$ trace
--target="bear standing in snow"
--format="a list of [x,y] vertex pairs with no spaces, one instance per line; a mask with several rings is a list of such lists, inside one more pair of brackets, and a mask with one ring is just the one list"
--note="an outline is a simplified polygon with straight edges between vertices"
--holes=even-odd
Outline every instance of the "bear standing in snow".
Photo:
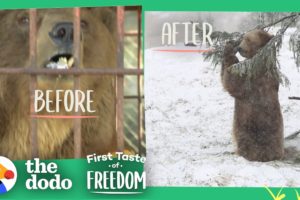
[[262,30],[254,30],[245,34],[241,42],[237,48],[233,41],[226,43],[223,58],[221,76],[223,85],[230,95],[235,98],[233,133],[237,146],[237,153],[250,161],[260,161],[264,162],[281,159],[284,153],[283,140],[283,121],[278,96],[279,80],[266,74],[267,70],[264,63],[260,63],[259,66],[254,66],[259,68],[259,74],[247,81],[246,75],[233,74],[230,70],[232,65],[239,62],[239,61],[235,54],[239,51],[242,56],[246,58],[252,58],[257,52],[261,48],[268,43],[273,36]]

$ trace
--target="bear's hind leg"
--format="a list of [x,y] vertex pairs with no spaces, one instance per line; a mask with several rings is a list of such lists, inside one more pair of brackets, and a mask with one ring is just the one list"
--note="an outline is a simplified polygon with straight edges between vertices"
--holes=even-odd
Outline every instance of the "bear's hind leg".
[[273,133],[265,134],[261,132],[238,132],[240,133],[236,133],[237,151],[238,155],[242,156],[246,159],[250,161],[256,161],[265,162],[282,159],[283,155],[284,155],[282,138],[277,134],[279,133]]

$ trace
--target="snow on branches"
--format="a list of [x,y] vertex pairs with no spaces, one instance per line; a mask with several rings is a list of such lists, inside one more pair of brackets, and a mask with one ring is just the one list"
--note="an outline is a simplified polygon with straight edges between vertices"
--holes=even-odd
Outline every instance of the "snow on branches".
[[[277,59],[277,55],[282,46],[283,37],[286,31],[289,27],[294,26],[298,19],[299,19],[300,13],[289,13],[291,14],[281,17],[281,18],[266,25],[261,24],[257,25],[254,29],[249,30],[259,29],[266,30],[280,23],[280,27],[273,38],[263,47],[259,50],[256,55],[249,59],[242,61],[231,66],[231,71],[242,76],[246,75],[246,76],[250,81],[252,77],[255,77],[259,71],[256,66],[262,66],[258,63],[265,63],[266,69],[266,75],[274,77],[283,85],[288,85],[289,81],[285,75],[281,73],[280,69],[280,65]],[[236,48],[240,43],[245,33],[236,32],[232,33],[216,31],[212,35],[212,39],[214,42],[213,48],[214,50],[204,54],[204,59],[211,62],[215,66],[219,65],[222,61],[225,44],[229,41],[234,41]],[[298,28],[295,33],[291,36],[290,41],[290,47],[293,52],[295,61],[298,67],[300,67],[300,28]]]

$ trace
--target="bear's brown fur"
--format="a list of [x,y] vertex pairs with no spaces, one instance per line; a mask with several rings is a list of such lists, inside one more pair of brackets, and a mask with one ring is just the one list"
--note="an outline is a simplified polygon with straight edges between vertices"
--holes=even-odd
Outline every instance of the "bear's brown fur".
[[[8,157],[12,159],[29,159],[31,156],[31,150],[29,129],[30,125],[29,76],[25,75],[0,75],[0,155]],[[101,154],[116,150],[115,133],[115,97],[114,76],[81,76],[80,87],[81,91],[94,90],[92,98],[94,102],[93,107],[96,111],[97,119],[82,119],[82,156],[91,153]],[[82,30],[81,53],[80,65],[83,67],[93,68],[104,67],[116,67],[116,22],[115,11],[111,8],[81,8]],[[0,11],[0,43],[1,47],[0,58],[0,68],[29,67],[29,24],[28,11],[24,10],[15,10],[13,11]],[[43,159],[56,158],[69,158],[73,157],[73,119],[38,119],[38,141],[39,157]],[[49,33],[57,23],[64,22],[72,22],[73,18],[73,9],[45,9],[43,10],[38,10],[37,21],[37,67],[40,68],[44,67],[47,60],[59,51],[49,36]],[[44,76],[40,75],[37,79],[37,88],[41,90],[73,89],[73,76],[62,77]],[[60,112],[59,115],[65,115],[65,112]]]
[[221,75],[223,86],[235,100],[233,133],[237,146],[237,153],[250,161],[263,161],[263,162],[280,159],[282,158],[284,153],[283,144],[283,121],[278,96],[279,83],[278,79],[266,75],[266,70],[265,63],[260,63],[260,66],[257,66],[260,70],[259,74],[247,81],[246,78],[246,74],[241,76],[230,71],[230,66],[239,62],[239,61],[235,54],[239,51],[242,56],[248,58],[252,58],[257,52],[261,48],[273,37],[267,33],[261,30],[254,30],[245,34],[237,49],[235,42],[231,41],[227,43],[224,52]]

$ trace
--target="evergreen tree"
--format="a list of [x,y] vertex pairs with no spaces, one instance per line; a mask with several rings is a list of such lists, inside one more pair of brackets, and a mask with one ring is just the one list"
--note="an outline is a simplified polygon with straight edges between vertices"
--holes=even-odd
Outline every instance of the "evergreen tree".
[[[289,83],[288,79],[281,73],[280,68],[280,64],[276,56],[282,46],[283,37],[287,29],[291,27],[295,27],[296,23],[300,18],[300,13],[254,13],[251,19],[255,19],[257,25],[250,30],[257,29],[261,29],[267,31],[271,28],[276,26],[278,30],[272,39],[263,47],[259,50],[255,56],[250,59],[247,59],[231,66],[231,72],[241,75],[246,75],[250,81],[252,77],[255,77],[259,69],[255,68],[260,65],[256,63],[265,63],[266,68],[268,76],[272,76],[278,79],[281,84],[288,85]],[[221,64],[222,60],[223,53],[226,42],[233,40],[237,47],[239,45],[243,37],[244,33],[240,32],[236,32],[232,33],[216,31],[212,34],[212,39],[214,42],[213,48],[214,50],[204,54],[204,59],[210,61],[215,66]],[[289,44],[290,44],[290,48],[293,52],[295,61],[298,68],[300,68],[300,26],[299,26],[291,36]],[[272,67],[276,65],[276,68]]]

